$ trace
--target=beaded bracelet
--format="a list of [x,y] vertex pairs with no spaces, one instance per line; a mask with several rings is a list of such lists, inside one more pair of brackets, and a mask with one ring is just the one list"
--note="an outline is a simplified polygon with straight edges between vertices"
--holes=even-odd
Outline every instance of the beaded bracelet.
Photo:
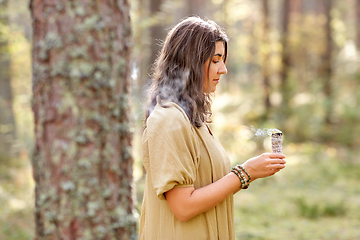
[[231,171],[231,172],[235,173],[238,177],[241,183],[241,184],[240,188],[244,188],[246,185],[246,180],[241,176],[237,170],[236,171],[234,167]]
[[246,176],[242,173],[242,169],[239,168],[239,165],[238,165],[234,167],[233,167],[231,171],[232,172],[237,175],[241,183],[241,187],[239,188],[243,189],[247,189],[249,185],[248,180],[244,177]]
[[246,174],[248,176],[248,180],[246,181],[250,182],[251,181],[251,177],[244,167],[242,165],[238,165]]
[[244,179],[246,181],[247,181],[244,174],[241,169],[240,169],[238,165],[236,166],[235,167],[235,168],[240,174],[243,180]]
[[236,165],[235,168],[240,174],[242,178],[243,178],[245,182],[245,186],[241,188],[246,189],[247,189],[249,184],[250,184],[249,181],[250,180],[247,180],[243,172],[242,173],[242,168],[241,170],[240,165]]

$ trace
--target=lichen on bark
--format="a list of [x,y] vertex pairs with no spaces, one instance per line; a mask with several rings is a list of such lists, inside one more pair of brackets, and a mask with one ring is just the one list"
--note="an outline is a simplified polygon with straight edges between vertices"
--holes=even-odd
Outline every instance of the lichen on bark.
[[132,137],[129,110],[129,92],[131,33],[128,1],[99,0],[65,1],[61,0],[47,1],[32,0],[30,4],[33,22],[33,109],[35,117],[35,143],[32,161],[36,185],[35,189],[36,207],[35,214],[37,239],[136,239],[136,222],[132,197],[132,167],[131,144]]

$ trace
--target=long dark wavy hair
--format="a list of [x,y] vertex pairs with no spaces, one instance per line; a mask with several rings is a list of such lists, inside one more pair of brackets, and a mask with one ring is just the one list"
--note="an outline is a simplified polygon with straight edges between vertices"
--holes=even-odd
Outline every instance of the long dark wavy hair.
[[[204,75],[203,66],[206,61],[214,55],[216,42],[220,41],[224,42],[225,52],[225,62],[227,54],[227,45],[228,39],[224,31],[214,22],[210,20],[206,21],[198,17],[188,17],[176,25],[168,34],[158,57],[154,64],[152,75],[153,80],[148,93],[148,104],[146,112],[146,120],[149,116],[156,105],[159,104],[163,107],[167,107],[162,102],[162,100],[170,101],[179,105],[186,113],[192,124],[196,127],[200,127],[206,122],[210,122],[211,110],[211,103],[210,92],[204,92]],[[208,71],[209,70],[211,61],[209,61]]]

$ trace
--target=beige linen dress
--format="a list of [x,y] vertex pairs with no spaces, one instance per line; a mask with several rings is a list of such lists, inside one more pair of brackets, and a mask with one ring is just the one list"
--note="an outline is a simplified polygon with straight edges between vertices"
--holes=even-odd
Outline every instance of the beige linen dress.
[[185,222],[180,222],[171,211],[163,194],[175,187],[189,187],[193,186],[197,189],[215,182],[230,172],[231,168],[227,154],[221,145],[205,125],[199,128],[194,127],[190,122],[184,111],[174,103],[167,103],[165,108],[157,105],[147,121],[142,140],[142,147],[143,163],[147,172],[145,189],[141,212],[140,231],[140,240],[234,240],[233,195],[228,196],[225,200],[213,208]]

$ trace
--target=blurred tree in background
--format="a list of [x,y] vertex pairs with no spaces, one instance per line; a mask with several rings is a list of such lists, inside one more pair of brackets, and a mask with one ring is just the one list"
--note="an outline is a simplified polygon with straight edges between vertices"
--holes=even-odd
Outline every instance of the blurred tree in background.
[[10,56],[9,35],[8,4],[8,0],[2,0],[0,3],[0,110],[0,163],[8,161],[15,156],[15,151],[16,127],[14,118],[13,105],[13,97],[11,85]]
[[[30,102],[31,98],[31,60],[30,41],[31,37],[30,14],[26,1],[20,0],[12,0],[10,1],[0,1],[0,11],[2,16],[0,26],[0,38],[2,43],[6,42],[6,51],[0,51],[0,59],[6,60],[1,62],[0,71],[0,82],[3,83],[7,82],[9,88],[1,84],[0,89],[0,95],[1,103],[7,103],[6,106],[0,104],[0,115],[2,120],[5,115],[9,116],[9,105],[12,109],[15,126],[1,123],[0,143],[5,139],[9,140],[9,137],[4,137],[5,133],[15,134],[16,138],[10,135],[10,141],[12,146],[7,145],[5,152],[0,152],[0,203],[0,239],[28,239],[34,234],[34,224],[33,211],[34,207],[33,192],[33,183],[31,171],[31,167],[28,154],[33,144],[33,119]],[[12,96],[10,102],[8,96]]]
[[[213,101],[213,123],[211,127],[228,152],[233,163],[239,163],[260,152],[269,150],[269,140],[255,137],[253,129],[278,128],[284,132],[284,151],[288,158],[289,165],[282,175],[254,184],[251,190],[237,195],[245,206],[236,205],[237,239],[315,239],[350,239],[360,239],[360,215],[360,193],[357,186],[360,181],[358,171],[360,162],[357,156],[360,145],[360,0],[208,0],[130,0],[133,35],[131,97],[135,133],[133,142],[134,166],[134,176],[137,181],[138,208],[141,203],[144,172],[141,161],[140,141],[143,125],[146,90],[149,82],[152,65],[168,30],[186,16],[195,15],[214,20],[224,27],[230,39],[227,66],[228,72],[221,80]],[[0,161],[0,201],[5,202],[0,208],[0,239],[29,239],[35,228],[31,214],[33,203],[31,172],[29,162],[29,152],[34,144],[33,137],[34,122],[31,110],[31,66],[30,62],[31,30],[28,0],[0,0],[1,6],[0,12],[8,17],[0,23],[0,42],[9,50],[1,51],[0,80],[8,82],[12,93],[12,106],[15,125],[11,127],[7,123],[0,126],[0,134],[11,134],[12,151],[6,149],[6,154],[17,153],[11,161]],[[271,235],[273,223],[279,218],[288,220],[274,224],[283,230]],[[271,183],[272,193],[267,192],[267,198],[258,198],[254,195],[265,191]],[[10,92],[0,85],[0,99],[6,99]],[[71,54],[81,54],[82,48],[92,44],[86,41],[85,46],[80,46]],[[277,205],[276,210],[268,210],[265,205]],[[1,105],[0,116],[5,116],[5,106]],[[88,21],[90,25],[98,26],[98,21]],[[60,24],[49,29],[55,29],[69,25]],[[309,230],[313,235],[306,235],[305,228]],[[245,223],[241,222],[245,218],[250,219]]]
[[327,0],[323,1],[324,7],[323,5],[325,16],[325,42],[324,40],[325,50],[321,57],[322,63],[320,67],[320,71],[319,74],[323,81],[323,85],[325,100],[325,115],[324,120],[325,128],[330,131],[332,119],[333,106],[334,102],[333,90],[332,81],[333,70],[332,66],[333,54],[333,41],[331,23],[332,18],[331,17],[331,12],[333,5],[333,0]]
[[[138,72],[136,80],[139,84],[138,89],[143,88],[159,49],[158,45],[163,40],[168,29],[184,17],[192,14],[210,18],[224,26],[231,39],[228,66],[228,73],[217,94],[235,92],[243,97],[231,104],[238,112],[239,123],[249,126],[253,125],[260,128],[269,127],[277,127],[282,129],[289,140],[297,142],[308,141],[324,142],[357,147],[360,143],[354,136],[360,134],[358,127],[342,123],[360,118],[355,107],[350,110],[349,105],[352,100],[356,106],[359,93],[354,90],[358,87],[359,69],[356,65],[359,60],[359,53],[356,48],[359,29],[356,24],[358,17],[359,1],[349,0],[343,4],[338,1],[324,0],[312,1],[308,0],[256,1],[236,0],[190,1],[150,1],[140,0],[134,2],[132,10],[134,18],[133,26],[135,35],[142,36],[135,38],[135,62]],[[150,12],[142,10],[146,3],[150,6]],[[142,66],[145,55],[148,63]],[[346,94],[351,99],[343,102]],[[349,86],[355,84],[355,89]],[[142,15],[138,15],[142,11]]]
[[[356,23],[359,23],[360,21],[360,0],[356,0],[355,8],[356,14]],[[357,50],[360,51],[360,28],[357,27],[355,30],[356,34],[356,42]]]
[[136,220],[134,216],[132,166],[133,162],[131,150],[130,114],[129,107],[130,52],[132,47],[129,5],[126,0],[114,1],[98,1],[88,0],[80,3],[57,1],[50,3],[43,1],[30,1],[33,24],[33,65],[33,106],[35,121],[35,144],[32,160],[35,184],[35,205],[36,239],[136,239]]

